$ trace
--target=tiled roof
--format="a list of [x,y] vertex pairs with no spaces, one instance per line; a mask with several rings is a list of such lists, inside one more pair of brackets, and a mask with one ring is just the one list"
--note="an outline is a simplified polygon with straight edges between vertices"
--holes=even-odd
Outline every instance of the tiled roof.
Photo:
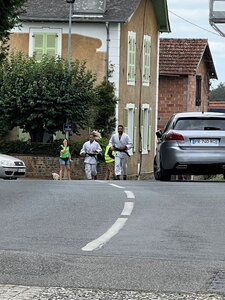
[[[26,12],[20,16],[22,21],[34,21],[52,22],[50,21],[59,22],[68,22],[69,14],[69,4],[64,0],[26,0],[25,8]],[[110,22],[123,23],[127,22],[132,15],[138,7],[141,1],[142,0],[106,0],[106,9],[105,13],[101,16],[81,17],[82,16],[72,18],[72,22]],[[158,24],[158,28],[160,32],[170,32],[170,26],[168,16],[167,0],[151,0],[154,8],[156,17]],[[81,0],[86,1],[88,0]]]
[[208,73],[210,78],[217,79],[217,76],[212,57],[211,53],[209,48],[207,39],[180,39],[168,38],[160,39],[160,48],[159,67],[159,71],[160,75],[187,75],[196,74],[197,69],[202,59],[203,58],[207,66]]
[[[30,21],[28,20],[37,21],[58,21],[62,22],[63,21],[67,22],[69,13],[69,4],[64,0],[27,0],[25,7],[26,13],[21,15],[21,19],[24,21]],[[106,11],[102,17],[90,18],[81,18],[77,19],[72,17],[72,21],[83,21],[88,22],[86,21],[104,22],[108,21],[113,22],[126,22],[138,6],[141,0],[107,0],[106,5]]]

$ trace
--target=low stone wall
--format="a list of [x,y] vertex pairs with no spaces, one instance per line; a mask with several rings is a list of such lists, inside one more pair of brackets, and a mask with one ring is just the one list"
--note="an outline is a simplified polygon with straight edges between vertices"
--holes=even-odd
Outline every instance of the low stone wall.
[[[26,165],[26,178],[35,178],[52,179],[52,173],[54,172],[59,174],[59,161],[58,157],[36,156],[21,155],[17,155],[13,154],[13,156],[23,160]],[[80,157],[76,157],[78,158],[73,158],[73,161],[71,163],[71,179],[77,180],[81,180],[86,179],[84,171],[84,158]],[[106,165],[104,162],[100,162],[97,166],[98,175],[98,179],[103,180],[105,179],[106,169]],[[153,180],[153,173],[149,174],[141,174],[140,180]],[[138,180],[136,174],[131,175],[127,175],[129,180]]]
[[[26,165],[26,177],[31,178],[42,178],[51,179],[52,177],[52,172],[59,173],[59,161],[58,157],[48,157],[38,156],[16,155],[12,155],[18,158],[23,160]],[[84,166],[84,159],[80,157],[81,158],[74,158],[72,162],[71,163],[71,179],[85,179]],[[97,167],[98,171],[98,179],[105,179],[106,167],[105,163],[99,163]]]

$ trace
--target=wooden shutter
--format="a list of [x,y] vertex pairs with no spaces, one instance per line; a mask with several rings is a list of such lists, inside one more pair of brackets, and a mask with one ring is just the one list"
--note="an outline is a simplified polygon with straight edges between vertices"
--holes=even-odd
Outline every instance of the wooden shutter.
[[57,54],[57,37],[58,37],[56,33],[35,33],[33,37],[34,37],[33,52],[35,53],[36,57],[36,58],[39,62],[41,60],[43,55],[47,55],[55,57]]
[[128,39],[128,71],[127,78],[128,84],[135,84],[135,74],[136,56],[136,34],[134,33],[127,33],[129,34]]
[[57,34],[55,33],[46,33],[46,54],[54,57],[57,55]]
[[137,136],[138,120],[138,115],[137,110],[138,109],[134,108],[134,126],[133,141],[133,152],[136,152],[137,144]]
[[151,150],[152,134],[152,125],[151,127],[152,119],[151,121],[152,116],[152,112],[151,107],[148,112],[148,117],[149,115],[148,120],[149,125],[148,128],[148,148],[149,152]]
[[144,36],[144,40],[143,47],[144,47],[143,52],[143,77],[142,79],[143,85],[149,85],[150,81],[150,62],[151,44],[151,37],[149,36]]
[[44,33],[35,33],[33,36],[33,53],[36,57],[37,61],[40,61],[41,60],[44,53],[44,42],[45,38]]
[[128,109],[126,108],[124,108],[124,132],[127,133],[128,133]]

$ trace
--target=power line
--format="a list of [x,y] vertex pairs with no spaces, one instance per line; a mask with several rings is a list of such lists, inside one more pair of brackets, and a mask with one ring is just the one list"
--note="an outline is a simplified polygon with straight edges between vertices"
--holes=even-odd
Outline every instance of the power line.
[[[177,17],[190,24],[201,29],[202,30],[206,31],[213,34],[221,37],[221,35],[216,33],[217,32],[211,31],[196,24],[184,18],[169,10],[168,10],[169,12]],[[223,35],[222,37],[224,37]]]

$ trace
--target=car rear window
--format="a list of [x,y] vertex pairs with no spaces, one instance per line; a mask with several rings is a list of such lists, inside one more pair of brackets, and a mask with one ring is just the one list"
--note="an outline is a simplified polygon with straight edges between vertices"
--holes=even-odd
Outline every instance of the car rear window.
[[185,118],[181,119],[178,119],[174,126],[174,129],[179,130],[225,130],[225,119],[219,118],[218,119],[214,118]]

